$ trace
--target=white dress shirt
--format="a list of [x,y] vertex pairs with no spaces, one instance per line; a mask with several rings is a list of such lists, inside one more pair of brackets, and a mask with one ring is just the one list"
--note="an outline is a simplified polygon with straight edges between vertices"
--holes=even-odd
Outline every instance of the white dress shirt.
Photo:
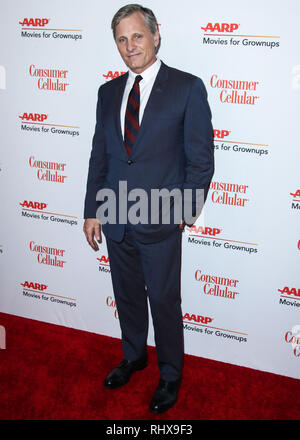
[[[140,90],[140,98],[139,121],[140,126],[146,105],[148,101],[153,85],[161,65],[161,62],[158,58],[151,66],[141,73],[143,79],[139,82]],[[135,79],[138,74],[134,73],[129,68],[129,73],[123,96],[122,101],[120,115],[121,126],[123,138],[124,138],[125,114],[127,105],[128,97],[134,83]]]

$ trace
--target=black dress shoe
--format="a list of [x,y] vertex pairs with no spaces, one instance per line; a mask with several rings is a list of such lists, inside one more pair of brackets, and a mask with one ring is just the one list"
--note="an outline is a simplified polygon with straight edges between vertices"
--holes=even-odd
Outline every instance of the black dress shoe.
[[144,369],[147,365],[147,355],[135,361],[131,361],[124,359],[106,378],[104,382],[104,386],[111,389],[117,388],[122,386],[126,384],[129,380],[133,372]]
[[152,401],[150,405],[150,410],[155,413],[159,414],[166,411],[172,407],[176,403],[179,389],[180,387],[181,379],[176,381],[168,382],[162,379],[161,379],[157,388],[154,394]]

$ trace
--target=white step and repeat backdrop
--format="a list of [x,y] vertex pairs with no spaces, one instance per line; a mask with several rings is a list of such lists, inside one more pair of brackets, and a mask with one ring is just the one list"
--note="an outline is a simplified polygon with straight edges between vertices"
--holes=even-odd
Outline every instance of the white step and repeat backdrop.
[[[236,0],[205,2],[189,0],[184,2],[149,0],[144,5],[153,9],[158,19],[162,40],[159,56],[166,64],[200,76],[205,83],[213,116],[216,168],[204,213],[204,221],[186,230],[183,236],[182,298],[186,353],[292,377],[300,379],[300,232],[299,225],[300,207],[299,148],[300,72],[299,31],[300,3],[296,0],[253,1],[243,2]],[[0,170],[1,226],[0,232],[1,304],[2,312],[116,337],[121,337],[111,282],[105,239],[97,254],[89,248],[82,232],[85,186],[95,118],[97,92],[99,85],[125,72],[126,68],[117,52],[110,29],[111,16],[126,2],[114,0],[103,2],[99,0],[25,1],[1,2],[0,27],[0,99],[1,141]],[[154,345],[152,326],[149,335],[149,344]],[[54,71],[57,76],[47,78],[47,71]]]

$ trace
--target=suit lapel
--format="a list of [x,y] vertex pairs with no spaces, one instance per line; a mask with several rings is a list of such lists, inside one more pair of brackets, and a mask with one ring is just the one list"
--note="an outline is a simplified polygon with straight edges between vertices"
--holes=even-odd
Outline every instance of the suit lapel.
[[128,77],[128,71],[127,73],[121,76],[120,79],[119,83],[116,90],[115,99],[114,115],[115,125],[119,141],[120,141],[122,148],[122,153],[126,152],[123,141],[122,131],[121,128],[120,115],[122,100],[124,92],[124,91]]
[[153,109],[157,108],[161,102],[162,98],[162,94],[165,86],[165,82],[168,78],[168,68],[162,61],[161,66],[159,70],[153,85],[148,101],[144,110],[143,118],[134,144],[133,149],[131,154],[134,154],[137,149],[139,142],[143,135],[146,130],[150,128],[148,122],[149,118],[153,112]]

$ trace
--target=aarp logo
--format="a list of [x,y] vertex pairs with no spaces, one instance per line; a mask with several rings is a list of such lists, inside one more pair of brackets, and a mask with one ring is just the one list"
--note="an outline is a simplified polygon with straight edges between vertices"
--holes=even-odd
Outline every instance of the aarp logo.
[[39,27],[43,27],[49,23],[50,19],[48,18],[32,18],[25,17],[22,21],[18,21],[21,26],[25,26],[34,28]]
[[206,32],[211,33],[217,32],[220,33],[231,33],[238,29],[239,28],[239,24],[235,23],[213,23],[209,22],[205,27],[202,27],[200,28]]
[[25,121],[37,122],[35,121],[41,122],[45,122],[43,121],[47,120],[48,116],[47,114],[33,113],[29,112],[25,112],[21,115],[19,115],[19,117],[22,121],[26,120]]
[[125,74],[127,72],[119,71],[108,71],[107,74],[103,74],[102,76],[106,79],[106,81],[114,79]]
[[229,135],[230,133],[230,131],[228,130],[224,130],[214,129],[213,131],[214,139],[223,139]]
[[299,203],[300,199],[300,189],[298,189],[295,191],[290,193],[290,194],[293,198],[294,201],[298,201]]

